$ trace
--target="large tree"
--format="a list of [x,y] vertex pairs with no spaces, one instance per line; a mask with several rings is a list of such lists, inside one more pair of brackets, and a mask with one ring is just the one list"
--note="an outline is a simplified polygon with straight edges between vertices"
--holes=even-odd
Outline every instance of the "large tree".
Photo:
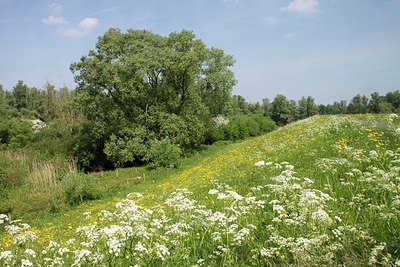
[[[128,30],[125,34],[117,29],[110,29],[103,36],[99,37],[96,47],[71,66],[77,85],[77,99],[83,108],[89,125],[83,128],[95,133],[84,132],[84,136],[93,135],[91,148],[93,153],[89,157],[91,161],[95,161],[95,155],[102,155],[105,147],[110,148],[117,143],[120,148],[147,146],[152,139],[161,140],[167,138],[177,145],[188,148],[200,144],[204,138],[205,127],[213,117],[227,112],[232,88],[236,81],[230,68],[234,63],[234,59],[219,49],[209,48],[190,31],[175,32],[166,37],[142,30]],[[144,150],[132,151],[129,159],[142,159],[146,157]],[[118,157],[112,154],[112,150],[107,148],[107,156],[111,159]],[[177,127],[166,125],[165,120],[175,123]],[[138,132],[134,129],[145,129]],[[127,131],[130,136],[127,140]],[[132,145],[132,140],[137,143]]]

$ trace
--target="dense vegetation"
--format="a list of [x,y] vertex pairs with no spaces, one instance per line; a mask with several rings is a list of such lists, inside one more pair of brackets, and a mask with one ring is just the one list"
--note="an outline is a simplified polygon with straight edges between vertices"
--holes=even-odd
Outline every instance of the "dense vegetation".
[[[112,200],[83,205],[67,213],[52,218],[46,217],[31,221],[31,226],[18,221],[5,225],[0,248],[0,264],[8,266],[33,263],[45,266],[85,265],[140,266],[364,266],[394,266],[399,263],[400,255],[398,249],[400,230],[399,189],[399,121],[397,115],[373,115],[353,116],[317,116],[291,124],[274,132],[226,147],[220,147],[211,154],[199,155],[191,162],[186,163],[185,168],[171,172],[163,172],[132,187]],[[118,182],[115,172],[106,175]]]

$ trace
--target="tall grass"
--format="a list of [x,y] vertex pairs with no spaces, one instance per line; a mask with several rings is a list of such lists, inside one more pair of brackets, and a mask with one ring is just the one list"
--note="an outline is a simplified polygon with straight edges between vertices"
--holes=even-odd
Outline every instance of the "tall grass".
[[34,192],[46,191],[48,192],[53,190],[61,184],[62,180],[63,174],[67,173],[71,174],[72,173],[77,173],[77,165],[73,159],[67,161],[67,162],[63,164],[65,166],[57,167],[52,161],[33,161],[28,176],[28,180]]

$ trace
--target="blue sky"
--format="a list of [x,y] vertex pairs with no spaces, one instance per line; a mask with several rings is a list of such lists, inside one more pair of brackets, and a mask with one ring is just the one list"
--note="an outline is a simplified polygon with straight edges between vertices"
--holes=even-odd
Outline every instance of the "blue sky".
[[10,90],[20,79],[30,86],[42,88],[47,81],[59,87],[65,85],[74,87],[73,76],[68,66],[94,48],[98,37],[111,27],[119,28],[124,31],[128,29],[146,29],[158,34],[164,35],[184,29],[192,30],[207,46],[220,48],[235,58],[236,63],[233,69],[238,82],[232,93],[241,95],[250,101],[255,102],[265,98],[273,99],[279,93],[296,100],[309,95],[314,96],[317,103],[331,103],[338,100],[349,100],[358,93],[369,96],[374,91],[384,94],[389,91],[400,90],[400,0],[170,0],[127,0],[123,1],[85,0],[36,1],[0,0],[0,84]]

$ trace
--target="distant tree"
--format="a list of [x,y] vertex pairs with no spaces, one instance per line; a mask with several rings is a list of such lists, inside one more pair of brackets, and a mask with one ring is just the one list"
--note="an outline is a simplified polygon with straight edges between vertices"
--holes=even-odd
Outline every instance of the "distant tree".
[[36,118],[40,118],[42,119],[44,118],[45,104],[45,95],[43,91],[38,89],[34,87],[28,88],[27,103],[26,109],[33,112],[34,113]]
[[231,99],[232,103],[231,105],[232,107],[233,114],[249,114],[250,112],[249,108],[249,104],[243,96],[237,95],[233,95]]
[[45,120],[50,120],[55,118],[57,114],[57,90],[54,88],[56,87],[48,82],[47,82],[44,88],[45,99],[44,104],[44,114]]
[[13,88],[13,104],[15,108],[19,111],[20,111],[25,108],[26,109],[28,105],[28,101],[29,87],[21,80],[19,80],[15,86]]
[[326,107],[325,111],[326,113],[324,114],[346,114],[347,112],[348,106],[346,101],[343,100],[339,102],[337,101],[336,101],[332,104],[328,104]]
[[385,97],[387,103],[390,103],[393,109],[392,111],[398,113],[400,112],[400,93],[397,89],[396,91],[390,92],[387,93]]
[[277,94],[279,95],[276,95],[272,103],[272,114],[271,118],[279,125],[284,125],[288,123],[291,119],[293,115],[290,107],[290,103],[284,95],[281,94]]
[[264,116],[268,116],[271,117],[272,115],[272,104],[268,98],[264,98],[263,100],[262,98],[262,107]]
[[369,112],[374,113],[388,113],[392,112],[393,107],[392,107],[391,103],[386,102],[386,97],[384,96],[380,96],[379,93],[375,92],[371,94],[371,98],[369,104]]
[[248,108],[251,114],[263,114],[263,110],[261,105],[259,105],[261,104],[257,102],[255,103],[249,103]]
[[371,98],[369,104],[369,112],[374,113],[380,113],[379,107],[382,102],[385,101],[383,96],[383,98],[378,94],[380,93],[375,92],[371,94]]
[[318,107],[318,113],[322,115],[329,114],[328,112],[328,108],[327,106],[323,104],[319,104]]
[[365,95],[361,96],[362,95],[358,94],[357,95],[353,97],[350,103],[349,102],[347,113],[354,114],[364,114],[368,112],[369,100]]
[[314,98],[310,96],[306,97],[308,98],[302,97],[302,99],[298,101],[298,107],[297,114],[299,119],[304,119],[311,116],[316,115],[318,112],[318,108],[316,104],[314,102]]
[[0,118],[3,118],[7,116],[9,108],[5,98],[5,92],[2,85],[0,83]]

